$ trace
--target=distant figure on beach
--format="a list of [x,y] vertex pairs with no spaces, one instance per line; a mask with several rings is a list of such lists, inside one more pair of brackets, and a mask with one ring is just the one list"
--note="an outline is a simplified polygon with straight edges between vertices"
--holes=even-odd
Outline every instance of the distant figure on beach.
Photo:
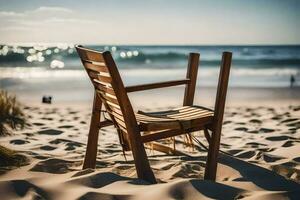
[[290,80],[290,87],[292,88],[293,87],[295,82],[295,78],[294,75],[291,75]]

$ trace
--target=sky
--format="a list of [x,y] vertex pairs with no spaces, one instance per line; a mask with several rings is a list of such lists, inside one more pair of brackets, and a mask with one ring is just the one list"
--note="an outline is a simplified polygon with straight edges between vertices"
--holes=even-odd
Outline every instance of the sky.
[[300,1],[294,0],[180,0],[150,0],[146,1],[140,0],[86,0],[82,1],[68,0],[0,0],[0,43],[58,43],[56,42],[91,44],[124,44],[141,45],[145,44],[156,45],[160,44],[169,45],[175,44],[184,45],[212,45],[279,44],[300,44]]

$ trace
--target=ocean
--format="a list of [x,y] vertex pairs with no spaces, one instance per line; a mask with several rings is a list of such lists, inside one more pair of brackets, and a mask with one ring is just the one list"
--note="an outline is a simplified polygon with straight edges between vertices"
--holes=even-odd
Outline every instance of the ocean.
[[[185,78],[187,63],[188,52],[197,52],[201,53],[197,85],[205,87],[216,87],[222,53],[224,51],[229,51],[233,52],[232,68],[229,85],[231,87],[239,87],[278,88],[290,87],[290,77],[294,76],[297,85],[300,85],[300,45],[270,46],[193,46],[136,46],[94,45],[85,45],[88,47],[102,51],[106,50],[111,51],[123,78],[125,85],[130,85]],[[67,91],[72,90],[84,90],[91,87],[73,44],[63,44],[51,45],[47,44],[23,45],[0,45],[0,87],[17,93],[38,91],[42,94],[50,93],[55,90]]]

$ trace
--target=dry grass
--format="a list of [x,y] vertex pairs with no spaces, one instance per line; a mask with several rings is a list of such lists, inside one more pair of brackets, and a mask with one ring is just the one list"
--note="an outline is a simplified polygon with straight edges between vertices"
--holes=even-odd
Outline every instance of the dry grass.
[[15,130],[19,128],[24,128],[26,122],[24,112],[23,114],[22,109],[15,96],[11,95],[10,95],[5,91],[1,90],[0,93],[0,136],[6,135],[10,134],[12,130]]
[[17,151],[12,150],[0,145],[0,173],[2,173],[13,168],[23,166],[29,164],[29,161],[27,157],[23,155],[16,152]]

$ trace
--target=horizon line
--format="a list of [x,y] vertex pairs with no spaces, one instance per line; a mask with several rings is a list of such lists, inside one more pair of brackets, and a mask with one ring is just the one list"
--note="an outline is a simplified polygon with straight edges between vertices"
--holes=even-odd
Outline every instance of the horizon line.
[[298,44],[283,43],[279,44],[280,43],[274,44],[263,44],[265,43],[257,44],[210,44],[181,44],[177,43],[169,44],[148,44],[150,43],[139,44],[117,43],[119,44],[113,43],[86,43],[66,42],[8,42],[6,43],[0,42],[0,45],[22,45],[26,46],[41,45],[60,45],[58,44],[65,45],[72,45],[81,44],[86,45],[105,46],[300,46],[300,43]]

